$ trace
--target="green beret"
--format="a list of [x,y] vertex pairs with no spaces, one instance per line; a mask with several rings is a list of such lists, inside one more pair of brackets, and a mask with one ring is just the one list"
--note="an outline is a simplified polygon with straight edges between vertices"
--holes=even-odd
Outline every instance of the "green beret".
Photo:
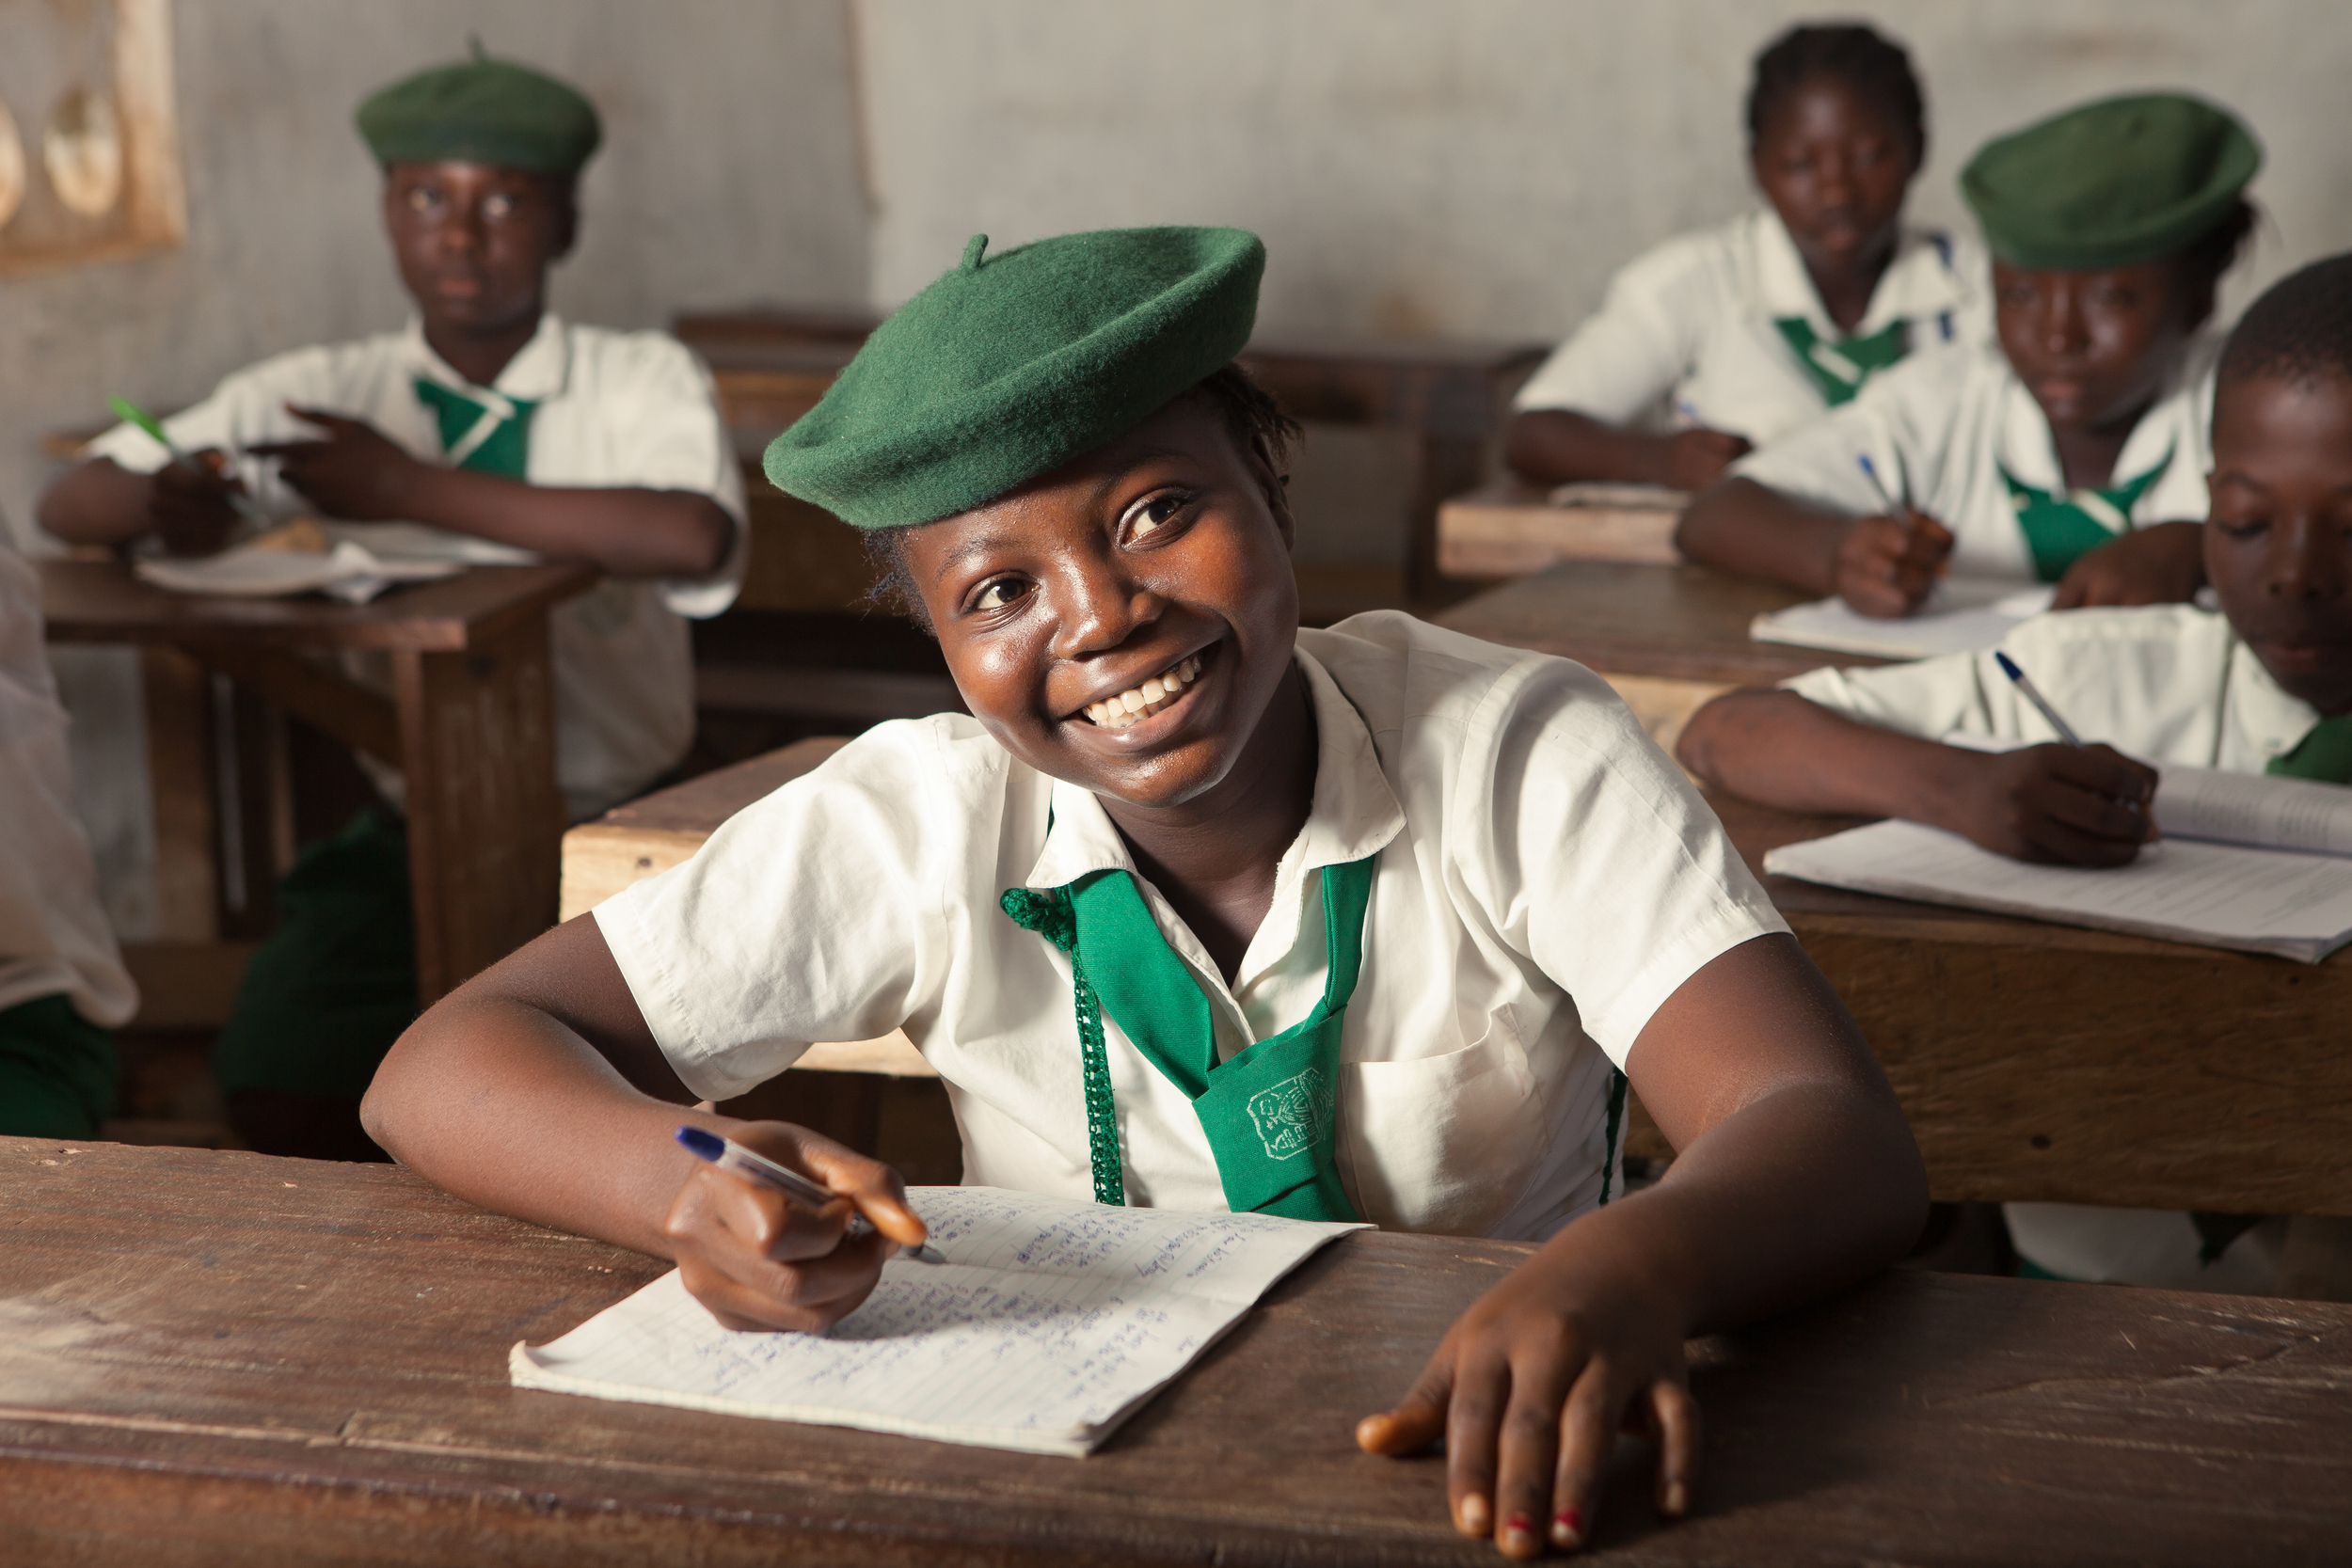
[[2179,253],[2224,220],[2260,166],[2263,152],[2249,130],[2228,111],[2181,94],[2156,93],[2115,98],[2081,106],[1986,144],[1970,161],[1959,178],[1963,195],[1976,214],[1992,253],[2010,264],[2035,269],[2085,270],[2137,264]]
[[930,522],[975,508],[1125,433],[1237,356],[1250,337],[1265,251],[1256,235],[1235,229],[1169,227],[1094,231],[1050,238],[989,256],[985,234],[973,237],[961,262],[882,323],[816,407],[768,446],[764,466],[771,483],[865,531]]
[[596,110],[583,95],[558,80],[517,64],[485,57],[476,43],[472,59],[426,71],[377,91],[361,104],[355,117],[359,131],[379,164],[462,161],[565,177],[576,175],[600,144],[601,131]]

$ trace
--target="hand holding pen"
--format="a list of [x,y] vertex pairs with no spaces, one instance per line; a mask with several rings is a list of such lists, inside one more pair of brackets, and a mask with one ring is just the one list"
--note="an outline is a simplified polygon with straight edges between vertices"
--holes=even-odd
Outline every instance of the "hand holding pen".
[[934,1259],[923,1223],[906,1204],[903,1185],[895,1170],[803,1129],[776,1121],[741,1124],[728,1139],[695,1126],[679,1128],[679,1139],[699,1160],[680,1186],[662,1227],[686,1288],[723,1325],[732,1329],[820,1332],[856,1308],[877,1284],[885,1261],[908,1248]]
[[1971,767],[1976,782],[1962,803],[1959,827],[1973,842],[2016,859],[2089,867],[2110,867],[2128,863],[2155,834],[2148,811],[2158,780],[2155,770],[2105,745],[2086,743],[2010,656],[1996,651],[1994,660],[2021,696],[2050,723],[2061,741],[1996,753],[1977,753]]
[[213,448],[193,453],[180,446],[155,418],[124,398],[113,397],[108,405],[118,417],[144,432],[165,449],[170,462],[153,474],[150,512],[153,530],[169,554],[210,555],[224,547],[240,520],[257,530],[267,529],[270,520],[228,468],[228,455]]
[[1859,614],[1896,619],[1916,611],[1947,566],[1954,537],[1944,525],[1912,506],[1907,481],[1891,489],[1867,452],[1856,460],[1887,509],[1883,514],[1856,518],[1841,538],[1834,565],[1836,591]]

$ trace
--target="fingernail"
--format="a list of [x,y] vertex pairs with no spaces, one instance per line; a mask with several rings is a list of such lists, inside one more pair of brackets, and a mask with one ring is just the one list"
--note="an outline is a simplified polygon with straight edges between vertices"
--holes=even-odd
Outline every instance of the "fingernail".
[[1661,1511],[1669,1516],[1679,1516],[1685,1513],[1688,1500],[1687,1485],[1679,1481],[1670,1481],[1665,1484]]
[[1485,1536],[1490,1528],[1490,1512],[1488,1502],[1483,1496],[1472,1494],[1462,1499],[1458,1511],[1458,1527],[1464,1533],[1474,1536]]
[[1550,1532],[1551,1544],[1565,1549],[1573,1549],[1582,1544],[1582,1520],[1580,1511],[1572,1508],[1561,1511],[1555,1517]]
[[1532,1518],[1524,1513],[1514,1513],[1505,1520],[1501,1544],[1507,1548],[1533,1547],[1537,1544]]

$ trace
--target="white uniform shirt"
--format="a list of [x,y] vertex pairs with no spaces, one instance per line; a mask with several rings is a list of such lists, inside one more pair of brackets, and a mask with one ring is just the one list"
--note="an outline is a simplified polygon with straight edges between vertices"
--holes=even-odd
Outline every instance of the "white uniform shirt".
[[[2000,644],[2081,736],[2150,762],[2260,773],[2272,759],[2296,748],[2321,718],[2317,710],[2282,689],[2218,612],[2187,604],[2077,610],[2041,615],[2012,629]],[[1863,722],[1933,739],[1956,735],[2023,744],[2047,743],[2060,738],[1984,651],[1873,668],[1815,670],[1783,684],[1801,695]]]
[[1848,335],[1828,318],[1794,243],[1777,214],[1768,208],[1723,226],[1668,240],[1614,276],[1601,305],[1521,388],[1513,404],[1518,410],[1565,409],[1612,424],[1672,431],[1700,426],[1733,432],[1761,446],[1822,415],[1828,404],[1774,323],[1803,316],[1824,341],[1875,333],[1899,320],[1910,323],[1911,352],[1990,337],[1989,270],[1984,252],[1974,240],[1905,226],[1856,332]]
[[67,736],[68,717],[59,704],[45,652],[40,580],[34,568],[12,550],[0,546],[0,1009],[63,993],[85,1019],[110,1027],[129,1022],[139,1001],[98,898],[93,857],[72,806],[72,790]]
[[[2082,736],[2152,762],[2254,773],[2299,743],[2322,716],[2280,688],[2221,614],[2188,605],[2070,610],[2040,616],[2014,628],[2000,644]],[[2239,1239],[2214,1264],[2200,1263],[2201,1239],[2186,1214],[2038,1203],[2004,1206],[2011,1235],[2022,1256],[2066,1278],[2160,1288],[2262,1292],[2273,1290],[2279,1241],[2272,1222]],[[1783,683],[1788,689],[1860,721],[1932,739],[1960,736],[1995,742],[2040,745],[2060,737],[2003,674],[1989,651],[1875,668],[1817,670]]]
[[[2067,487],[2047,421],[1996,341],[1957,345],[1906,360],[1878,376],[1852,401],[1807,427],[1737,462],[1729,472],[1817,505],[1859,516],[1884,513],[1902,499],[1953,531],[1952,572],[1963,577],[2032,580],[2035,575],[2029,546],[2001,468],[2036,489],[2062,493]],[[2196,340],[2159,396],[2135,426],[2116,464],[2111,483],[2119,485],[2164,464],[2163,475],[2142,493],[2128,516],[2134,526],[2206,517],[2213,374],[2222,340],[2213,333]],[[1861,464],[1867,454],[1879,478],[1874,481]]]
[[[737,522],[737,539],[723,568],[707,578],[671,582],[609,580],[550,613],[556,691],[558,774],[571,816],[586,817],[638,791],[677,762],[691,741],[694,724],[691,651],[683,616],[714,616],[732,603],[744,565],[742,480],[708,372],[685,346],[667,335],[566,325],[550,311],[490,389],[539,404],[529,424],[527,481],[556,487],[640,487],[707,494]],[[430,349],[414,319],[404,332],[285,353],[227,377],[209,398],[164,422],[183,449],[219,448],[234,454],[256,443],[316,437],[321,433],[285,412],[289,403],[363,420],[415,457],[444,463],[438,422],[413,388],[420,376],[463,391],[468,384]],[[381,554],[497,563],[535,562],[536,555],[481,538],[410,523],[333,524],[329,533],[355,538]],[[269,515],[285,519],[313,511],[307,499],[279,483],[275,463],[246,457],[235,469]],[[138,473],[163,467],[167,453],[136,427],[118,426],[87,451]]]
[[[1392,1228],[1534,1239],[1548,1236],[1599,1197],[1610,1077],[1657,1007],[1695,971],[1729,947],[1786,927],[1696,793],[1599,679],[1574,663],[1474,641],[1390,611],[1297,634],[1317,726],[1317,771],[1309,822],[1279,861],[1271,907],[1231,986],[1157,890],[1142,882],[1147,906],[1210,1000],[1220,1059],[1304,1018],[1322,994],[1327,965],[1318,869],[1378,852],[1359,975],[1342,1030],[1336,1169],[1359,1214]],[[1001,893],[1133,863],[1097,798],[1016,762],[968,716],[946,715],[871,729],[814,772],[733,817],[691,861],[605,902],[595,916],[660,1046],[693,1093],[720,1100],[788,1068],[808,1040],[872,1037],[901,1025],[947,1083],[963,1142],[965,1181],[1089,1198],[1089,1147],[1069,960],[1001,912]],[[1104,1019],[1129,1200],[1203,1212],[1225,1208],[1217,1167],[1192,1104]]]

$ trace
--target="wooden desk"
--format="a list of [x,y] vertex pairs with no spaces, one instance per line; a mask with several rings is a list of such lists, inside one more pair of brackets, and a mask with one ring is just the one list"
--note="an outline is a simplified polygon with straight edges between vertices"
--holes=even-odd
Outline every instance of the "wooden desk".
[[[1411,533],[1402,585],[1416,601],[1444,592],[1438,556],[1438,514],[1442,499],[1483,482],[1510,396],[1544,358],[1543,345],[1452,341],[1276,337],[1254,340],[1239,359],[1294,417],[1306,420],[1410,431],[1418,448],[1417,478],[1406,506]],[[812,405],[880,317],[853,311],[775,309],[683,314],[673,322],[673,331],[712,364],[727,421],[748,453]],[[848,569],[847,556],[803,538],[815,518],[777,512],[771,540],[757,540],[745,601],[755,608],[818,609],[812,599]],[[761,550],[796,563],[771,579],[759,563]],[[788,601],[771,604],[771,590]]]
[[[555,909],[564,806],[555,783],[553,692],[547,620],[549,609],[596,581],[587,566],[476,567],[447,580],[394,590],[365,607],[310,598],[241,599],[178,595],[141,582],[117,562],[70,560],[40,562],[48,638],[60,642],[135,644],[143,652],[158,821],[159,868],[171,930],[187,942],[218,938],[223,906],[265,911],[269,886],[292,853],[291,830],[272,771],[273,708],[294,714],[348,746],[404,770],[421,1000],[428,1004],[548,927]],[[389,660],[394,694],[387,698],[306,656],[352,650],[377,652]],[[249,701],[225,703],[219,676]]]
[[[1073,1461],[513,1389],[508,1347],[554,1338],[660,1272],[655,1260],[477,1212],[395,1167],[0,1139],[0,1530],[22,1561],[528,1563],[1024,1562],[1491,1563],[1445,1523],[1441,1460],[1378,1461],[1354,1449],[1352,1421],[1402,1391],[1452,1318],[1525,1254],[1517,1245],[1372,1233],[1343,1240],[1311,1260],[1092,1458]],[[2352,1431],[2340,1407],[2352,1372],[2352,1307],[1900,1273],[1786,1319],[1693,1346],[1706,1446],[1694,1517],[1663,1527],[1647,1506],[1648,1446],[1627,1445],[1606,1483],[1595,1556],[1629,1563],[2122,1561],[2192,1564],[2328,1560],[2352,1538]]]
[[[1568,559],[1674,565],[1682,561],[1672,536],[1689,496],[1653,486],[1619,484],[1541,487],[1511,479],[1467,492],[1445,500],[1438,510],[1438,564],[1447,575],[1463,578],[1509,578],[1526,575]],[[1576,498],[1571,503],[1558,499],[1564,490]]]

